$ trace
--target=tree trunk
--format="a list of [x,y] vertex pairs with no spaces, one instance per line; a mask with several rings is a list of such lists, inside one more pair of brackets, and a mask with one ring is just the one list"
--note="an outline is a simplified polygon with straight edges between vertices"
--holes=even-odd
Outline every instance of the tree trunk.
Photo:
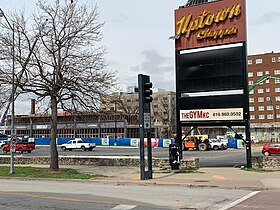
[[55,97],[51,97],[51,113],[52,117],[51,128],[51,132],[50,149],[51,158],[50,161],[50,170],[53,171],[57,171],[59,170],[58,155],[56,140],[57,134],[57,101]]

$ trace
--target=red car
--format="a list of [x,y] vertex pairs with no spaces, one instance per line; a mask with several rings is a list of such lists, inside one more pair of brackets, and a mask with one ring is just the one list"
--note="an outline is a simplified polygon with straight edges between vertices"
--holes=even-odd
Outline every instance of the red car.
[[[15,151],[22,153],[25,152],[31,153],[32,150],[35,150],[35,143],[31,142],[17,142],[15,145]],[[2,148],[4,153],[8,153],[10,150],[10,144],[5,144]]]
[[269,143],[267,144],[266,144],[263,146],[262,153],[263,154],[266,156],[270,156],[272,154],[280,154],[280,144],[278,143]]

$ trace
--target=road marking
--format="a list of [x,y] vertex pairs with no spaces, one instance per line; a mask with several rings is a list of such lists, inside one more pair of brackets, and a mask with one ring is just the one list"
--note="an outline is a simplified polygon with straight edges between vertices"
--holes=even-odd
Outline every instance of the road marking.
[[233,207],[238,204],[244,201],[245,200],[250,199],[248,198],[252,197],[260,192],[261,191],[255,191],[253,192],[252,192],[245,196],[225,206],[219,209],[220,210],[226,210],[232,207]]
[[112,210],[129,210],[137,207],[133,205],[117,205],[119,206],[114,206],[116,207],[109,209]]
[[[38,193],[38,194],[27,193],[19,192],[6,192],[0,191],[0,195],[20,196],[25,197],[29,197],[41,199],[57,200],[61,201],[65,201],[82,202],[95,203],[104,204],[108,204],[122,206],[129,206],[134,208],[137,206],[129,205],[125,205],[126,204],[133,204],[130,202],[118,202],[103,200],[97,199],[99,200],[94,199],[90,199],[74,198],[76,197],[70,198],[71,197],[54,196],[42,195]],[[128,210],[133,208],[125,208],[123,209],[116,209],[119,210]],[[122,205],[117,205],[121,203],[124,205]]]

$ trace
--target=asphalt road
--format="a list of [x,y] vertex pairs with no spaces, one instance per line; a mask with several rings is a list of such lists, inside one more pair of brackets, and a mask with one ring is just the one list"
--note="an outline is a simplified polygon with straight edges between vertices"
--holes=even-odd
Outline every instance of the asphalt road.
[[151,209],[155,210],[180,209],[200,209],[217,210],[251,193],[251,190],[236,189],[200,188],[191,188],[180,186],[173,187],[165,185],[154,185],[114,184],[105,184],[87,181],[83,182],[54,181],[42,180],[22,180],[0,179],[0,209],[19,210],[46,210],[76,210],[80,209],[87,210],[131,210],[129,209],[138,210]]
[[[183,155],[185,159],[186,158],[196,157],[199,158],[201,168],[202,167],[232,167],[241,165],[246,163],[246,153],[245,149],[228,149],[226,150],[220,150],[214,151],[214,150],[202,152],[203,151],[184,151]],[[72,155],[83,156],[140,156],[139,148],[127,147],[106,147],[99,146],[95,150],[91,151],[82,151],[78,150],[68,151],[62,151],[59,146],[58,149],[59,155],[65,156],[69,155],[74,156]],[[25,153],[21,154],[24,156],[49,156],[50,152],[49,146],[36,146],[36,149],[29,154]],[[152,153],[153,157],[160,158],[168,158],[168,148],[153,148]],[[255,148],[253,146],[252,153],[255,156],[261,156],[261,147]],[[17,153],[16,155],[22,155]]]

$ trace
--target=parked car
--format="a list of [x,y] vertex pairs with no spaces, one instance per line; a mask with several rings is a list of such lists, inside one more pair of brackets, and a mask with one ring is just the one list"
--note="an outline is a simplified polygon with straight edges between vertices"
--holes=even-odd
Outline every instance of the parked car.
[[74,139],[76,140],[71,140],[66,143],[61,145],[61,149],[64,151],[68,150],[70,151],[74,149],[82,149],[80,150],[85,151],[87,150],[91,151],[96,147],[95,143],[85,143],[81,140],[83,139]]
[[[25,152],[31,153],[32,150],[35,150],[35,143],[33,142],[26,142],[18,141],[17,143],[16,141],[15,147],[15,151],[18,152],[22,153]],[[6,153],[10,152],[10,144],[4,144],[2,148],[4,153]]]
[[280,144],[278,143],[266,143],[268,144],[264,144],[262,151],[262,154],[264,154],[264,156],[270,156],[272,154],[280,154]]
[[223,150],[227,149],[228,147],[228,143],[225,141],[218,139],[209,139],[209,144],[210,142],[211,149],[216,150],[220,149]]

